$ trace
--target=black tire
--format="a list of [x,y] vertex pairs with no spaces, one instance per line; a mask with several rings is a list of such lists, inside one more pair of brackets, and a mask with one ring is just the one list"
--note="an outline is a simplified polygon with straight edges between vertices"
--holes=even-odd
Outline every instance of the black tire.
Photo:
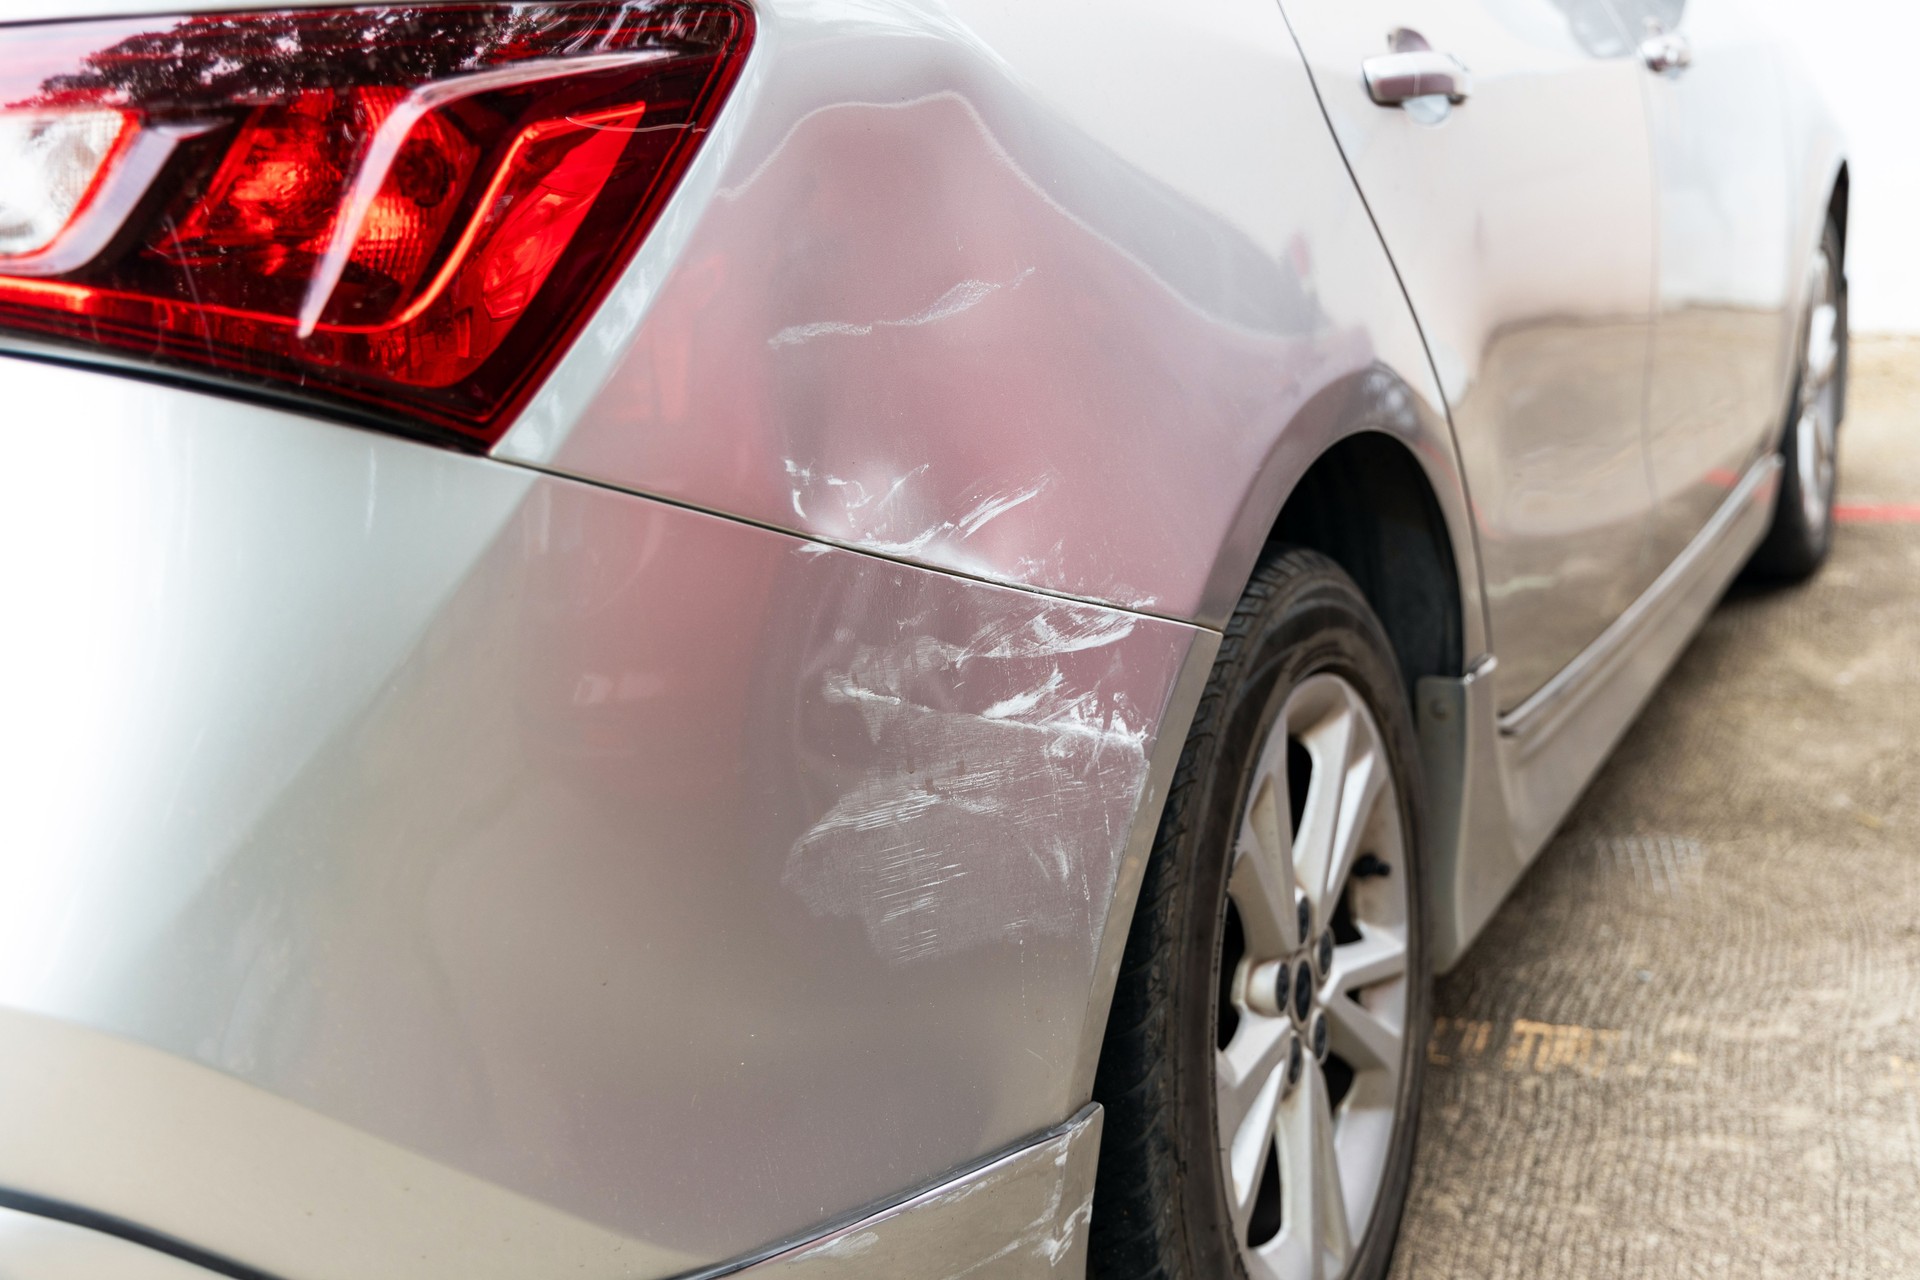
[[[1796,582],[1809,578],[1823,565],[1831,550],[1835,485],[1830,471],[1822,492],[1816,492],[1813,505],[1823,512],[1817,518],[1809,515],[1808,488],[1819,483],[1816,477],[1803,474],[1803,453],[1796,445],[1796,434],[1804,408],[1808,317],[1801,317],[1796,355],[1797,367],[1780,441],[1784,462],[1771,527],[1749,562],[1748,577],[1759,581]],[[1848,343],[1840,228],[1829,218],[1824,230],[1821,250],[1830,266],[1838,319],[1836,334],[1838,348],[1832,385],[1825,390],[1833,417],[1833,451],[1829,453],[1829,467],[1837,462],[1838,428],[1844,405],[1844,385]],[[1809,310],[1821,300],[1810,299]]]
[[1390,1155],[1370,1225],[1355,1241],[1350,1280],[1374,1280],[1386,1273],[1405,1204],[1411,1171],[1431,1002],[1425,900],[1422,789],[1411,710],[1391,645],[1357,586],[1337,565],[1315,552],[1289,550],[1268,555],[1232,616],[1178,767],[1133,919],[1093,1093],[1106,1111],[1091,1224],[1090,1275],[1098,1280],[1221,1280],[1246,1275],[1223,1192],[1213,1077],[1230,851],[1255,754],[1288,691],[1313,674],[1331,671],[1356,687],[1376,719],[1396,783],[1407,849],[1409,938],[1405,1049]]

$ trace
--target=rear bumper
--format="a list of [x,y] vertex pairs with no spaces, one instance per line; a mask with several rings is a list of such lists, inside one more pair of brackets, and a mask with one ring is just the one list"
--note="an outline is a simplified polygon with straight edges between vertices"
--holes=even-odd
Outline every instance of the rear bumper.
[[37,1063],[0,1074],[0,1191],[86,1208],[280,1277],[522,1276],[569,1259],[624,1277],[681,1275],[760,1255],[1051,1130],[1086,1103],[1112,975],[1179,735],[1212,655],[1213,636],[1184,625],[959,579],[569,480],[205,396],[24,361],[0,359],[1,445],[13,493],[0,508],[0,544],[11,622],[0,634],[0,763],[16,792],[0,810],[0,1063]]
[[[0,1096],[6,1100],[4,1174],[37,1190],[0,1189],[0,1274],[43,1280],[280,1280],[316,1274],[421,1274],[408,1265],[426,1259],[443,1275],[643,1275],[673,1262],[604,1229],[421,1157],[177,1057],[31,1015],[0,1011]],[[739,1276],[744,1280],[893,1280],[934,1270],[989,1279],[1081,1275],[1102,1116],[1091,1104],[1072,1119],[895,1204],[818,1233],[804,1243],[694,1272],[699,1277]],[[269,1236],[286,1230],[290,1212],[320,1229],[301,1243],[311,1254],[275,1274],[148,1225],[223,1222],[199,1229],[252,1256],[279,1251]]]
[[[296,1280],[307,1276],[391,1275],[503,1277],[554,1274],[637,1276],[687,1270],[691,1260],[630,1238],[173,1053],[39,1015],[0,1010],[0,1206],[90,1230],[87,1238],[67,1235],[67,1247],[119,1254],[130,1241],[217,1275],[254,1280]],[[26,1247],[0,1234],[0,1274],[33,1276],[7,1249]]]
[[937,1274],[999,1280],[1082,1276],[1103,1116],[1098,1104],[1091,1104],[1062,1126],[888,1209],[867,1216],[809,1242],[737,1269],[725,1268],[709,1274],[738,1276],[743,1280],[898,1280],[905,1276]]

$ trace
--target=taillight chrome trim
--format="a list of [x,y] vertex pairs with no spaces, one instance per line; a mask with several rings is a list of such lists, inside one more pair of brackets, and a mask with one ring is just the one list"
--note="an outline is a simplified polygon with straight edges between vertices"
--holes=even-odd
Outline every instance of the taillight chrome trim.
[[303,338],[312,335],[339,282],[367,216],[415,124],[432,111],[471,96],[495,89],[517,87],[570,75],[580,75],[659,60],[667,55],[653,50],[645,53],[604,55],[519,64],[426,84],[415,89],[378,125],[348,189],[344,215],[315,272],[299,314],[296,332]]

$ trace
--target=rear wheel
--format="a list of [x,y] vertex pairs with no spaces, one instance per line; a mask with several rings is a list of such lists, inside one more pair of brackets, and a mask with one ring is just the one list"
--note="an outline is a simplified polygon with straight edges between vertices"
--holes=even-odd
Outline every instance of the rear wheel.
[[1841,384],[1847,335],[1840,270],[1841,254],[1838,226],[1830,220],[1809,268],[1809,307],[1802,324],[1798,367],[1783,445],[1784,465],[1773,523],[1750,565],[1757,576],[1795,581],[1812,575],[1826,559],[1832,540]]
[[1359,591],[1335,564],[1298,550],[1273,557],[1257,575],[1230,624],[1179,769],[1132,928],[1094,1096],[1108,1109],[1092,1223],[1092,1274],[1100,1279],[1289,1280],[1378,1277],[1386,1270],[1408,1187],[1429,1008],[1418,778],[1411,718],[1390,645]]

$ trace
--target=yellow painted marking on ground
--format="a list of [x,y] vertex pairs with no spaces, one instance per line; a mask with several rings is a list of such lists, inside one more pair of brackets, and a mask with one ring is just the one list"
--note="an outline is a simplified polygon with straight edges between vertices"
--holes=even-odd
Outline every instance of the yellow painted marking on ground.
[[1495,1042],[1496,1029],[1500,1030],[1500,1062],[1506,1070],[1546,1074],[1569,1071],[1593,1076],[1605,1072],[1622,1033],[1617,1030],[1516,1019],[1508,1027],[1498,1028],[1491,1021],[1438,1017],[1428,1047],[1428,1061],[1437,1066],[1465,1065],[1487,1057]]

